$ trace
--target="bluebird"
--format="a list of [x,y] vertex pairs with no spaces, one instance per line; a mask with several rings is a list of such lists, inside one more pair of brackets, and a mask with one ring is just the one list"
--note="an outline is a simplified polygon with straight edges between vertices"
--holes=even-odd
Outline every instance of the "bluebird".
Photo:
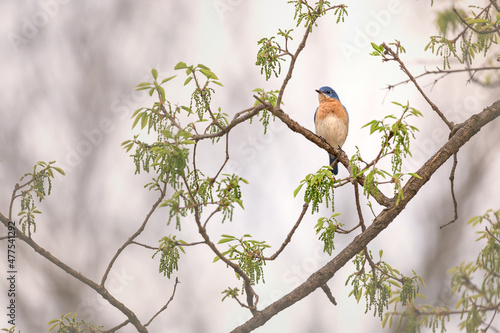
[[[336,92],[332,88],[325,86],[315,91],[318,93],[319,105],[314,115],[315,130],[317,135],[323,138],[334,148],[340,148],[344,143],[348,134],[348,125],[349,117],[346,108],[342,105]],[[336,158],[333,154],[329,154],[330,164],[331,165],[335,162]],[[335,165],[332,171],[334,175],[338,175],[338,165]]]

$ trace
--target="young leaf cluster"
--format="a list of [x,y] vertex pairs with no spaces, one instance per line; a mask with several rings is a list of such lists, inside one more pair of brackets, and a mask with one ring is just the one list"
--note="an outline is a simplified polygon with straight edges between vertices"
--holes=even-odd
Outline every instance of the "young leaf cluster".
[[[487,224],[484,231],[476,232],[479,236],[476,241],[482,241],[486,243],[484,247],[480,252],[475,262],[463,263],[449,270],[452,275],[451,286],[454,293],[459,293],[461,297],[455,308],[462,310],[460,328],[465,329],[469,332],[476,332],[484,330],[484,327],[489,327],[489,322],[488,315],[495,316],[500,310],[500,216],[500,210],[496,211],[490,210],[485,214],[472,219],[467,223],[473,227],[484,222]],[[482,281],[475,281],[478,275]]]
[[[378,45],[372,42],[371,45],[373,50],[374,51],[369,54],[372,56],[381,57],[383,62],[394,60],[392,57],[389,57],[389,54],[385,48],[383,44]],[[394,42],[388,44],[396,49],[395,50],[396,55],[398,55],[401,53],[406,53],[406,49],[401,45],[401,43],[397,40]]]
[[331,206],[334,212],[334,188],[337,182],[331,171],[333,169],[329,166],[325,166],[313,174],[308,174],[301,182],[294,192],[294,197],[296,197],[298,193],[305,184],[306,188],[304,195],[304,202],[312,204],[312,213],[319,211],[319,204],[325,202],[327,207]]
[[489,210],[484,215],[475,217],[468,221],[469,225],[473,227],[486,223],[485,229],[477,232],[479,236],[476,241],[485,243],[484,248],[479,252],[476,261],[461,264],[448,270],[451,275],[451,286],[454,294],[460,295],[454,311],[444,307],[436,307],[426,304],[417,306],[411,302],[402,312],[395,311],[387,314],[383,321],[390,327],[394,316],[399,316],[398,325],[398,331],[403,328],[401,323],[406,322],[405,331],[420,332],[422,327],[428,327],[434,332],[438,331],[442,332],[446,331],[445,323],[454,315],[459,316],[461,321],[459,327],[468,333],[487,332],[492,326],[493,320],[500,310],[500,252],[500,211]]
[[159,272],[165,274],[169,278],[174,270],[178,270],[178,261],[180,257],[179,249],[185,254],[182,244],[186,244],[187,243],[181,240],[176,240],[176,236],[167,236],[163,237],[159,240],[160,244],[158,250],[153,255],[153,259],[159,252],[161,253],[160,257]]
[[[291,33],[294,29],[284,30],[279,29],[277,35],[283,37],[285,41],[284,48],[275,40],[275,36],[262,38],[258,41],[259,49],[257,53],[256,65],[261,67],[261,74],[265,74],[267,81],[273,74],[277,78],[281,72],[281,65],[280,61],[284,61],[283,56],[287,55],[293,58],[295,57],[288,49],[288,42],[293,39]],[[334,10],[334,15],[337,17],[336,22],[344,22],[344,18],[348,15],[345,5],[330,6],[330,1],[324,0],[315,1],[314,5],[310,5],[307,0],[291,0],[287,2],[294,5],[295,9],[294,19],[297,27],[302,25],[312,31],[313,26],[317,26],[317,21],[321,16],[325,15],[327,11]]]
[[[477,54],[482,54],[485,58],[488,51],[493,44],[498,44],[500,27],[500,14],[491,3],[485,7],[470,6],[468,12],[464,10],[455,8],[439,12],[436,21],[441,35],[437,36],[431,36],[430,40],[425,49],[435,54],[443,57],[444,63],[444,68],[450,68],[450,57],[452,56],[462,63],[472,63]],[[446,37],[448,31],[457,31],[459,27],[463,28],[453,40]]]
[[[261,279],[264,283],[263,267],[265,264],[263,250],[270,247],[265,241],[259,241],[253,240],[251,235],[247,234],[243,235],[240,239],[234,236],[224,234],[218,244],[231,243],[229,244],[229,249],[222,253],[222,255],[226,256],[231,260],[238,261],[238,264],[250,279],[252,284],[257,284]],[[214,262],[220,259],[219,257],[215,257]],[[228,295],[226,293],[225,299]]]
[[36,232],[36,225],[35,218],[36,214],[41,214],[41,211],[38,210],[35,204],[35,197],[37,197],[40,202],[45,199],[45,195],[50,195],[52,188],[52,178],[54,178],[54,171],[55,171],[63,175],[65,174],[61,168],[54,166],[54,161],[48,163],[40,161],[33,166],[33,171],[25,174],[21,177],[20,182],[27,179],[29,180],[22,185],[16,185],[16,192],[22,189],[21,194],[15,195],[21,197],[21,209],[17,216],[20,216],[19,223],[21,225],[23,233],[26,234],[26,230],[30,235],[31,231],[31,226],[33,226],[33,232]]
[[224,295],[221,301],[223,301],[228,297],[233,298],[233,299],[238,297],[240,291],[239,288],[232,288],[228,287],[228,288],[221,292]]
[[[404,174],[402,168],[403,159],[411,155],[410,144],[411,140],[415,138],[415,134],[419,129],[408,122],[408,117],[418,117],[422,116],[421,112],[409,106],[409,104],[404,105],[393,101],[392,103],[402,108],[402,113],[400,117],[392,115],[387,115],[381,120],[373,120],[362,127],[370,127],[370,134],[378,133],[382,134],[381,149],[378,156],[370,168],[361,170],[356,169],[356,175],[366,173],[364,188],[364,194],[369,195],[371,191],[376,189],[379,182],[378,177],[389,178],[390,182],[394,183],[394,194],[397,198],[398,203],[403,197],[402,183]],[[392,168],[391,172],[377,168],[377,163],[379,159],[391,155],[391,164]],[[411,176],[419,177],[417,174],[410,173]]]
[[268,38],[264,37],[257,42],[260,47],[257,53],[257,59],[255,64],[261,67],[261,74],[265,74],[267,81],[274,74],[275,77],[278,77],[281,72],[281,65],[280,61],[284,61],[283,55],[285,54],[280,45],[276,40],[274,36]]
[[[254,106],[256,106],[261,103],[261,101],[269,102],[272,105],[276,107],[278,98],[279,90],[272,90],[267,92],[260,88],[257,88],[252,91],[257,93],[257,99]],[[264,108],[261,113],[259,120],[263,124],[264,128],[264,134],[267,134],[267,129],[270,122],[271,116],[271,112]],[[272,119],[274,121],[276,117],[273,114]],[[252,117],[249,122],[252,123]],[[284,105],[283,101],[280,103]]]
[[323,217],[319,218],[317,223],[315,226],[316,234],[319,235],[319,240],[323,242],[323,251],[331,255],[334,249],[335,249],[334,244],[334,239],[337,228],[343,226],[343,224],[336,221],[336,217],[340,215],[340,213],[335,213],[329,218]]
[[[8,333],[16,333],[16,326],[13,326],[8,329],[6,328],[2,328],[0,331]],[[21,333],[20,329],[18,332],[19,333]]]
[[298,27],[302,22],[305,27],[310,27],[312,30],[312,26],[317,26],[316,22],[318,18],[326,14],[327,10],[334,10],[334,16],[336,16],[336,23],[339,23],[340,21],[344,22],[344,18],[348,15],[347,9],[346,11],[347,6],[343,5],[331,6],[330,1],[322,0],[317,1],[311,6],[307,0],[291,0],[287,2],[295,5],[295,13],[294,18]]
[[[204,228],[199,221],[207,206],[215,207],[205,223],[218,212],[222,215],[222,222],[227,219],[231,220],[235,205],[243,207],[241,184],[248,181],[236,175],[222,173],[225,162],[214,177],[207,177],[196,164],[196,149],[199,140],[194,138],[223,130],[228,124],[227,115],[221,112],[220,108],[215,113],[212,109],[211,104],[214,85],[222,86],[217,77],[207,66],[200,64],[193,66],[180,61],[173,69],[185,72],[187,78],[184,82],[184,86],[195,83],[189,106],[173,104],[164,85],[176,77],[174,75],[163,80],[158,78],[158,72],[154,68],[151,72],[153,81],[139,84],[137,90],[147,90],[151,96],[157,95],[157,99],[150,108],[139,108],[133,115],[133,127],[140,126],[141,132],[132,139],[125,141],[122,145],[127,152],[135,150],[133,157],[136,168],[136,173],[145,172],[154,174],[152,181],[145,186],[151,189],[158,190],[165,196],[168,188],[169,196],[161,202],[160,207],[169,207],[168,224],[175,218],[177,229],[181,229],[181,218],[192,214],[196,216],[200,228]],[[184,252],[182,246],[185,242],[176,240],[175,236],[168,236],[160,239],[159,249],[152,257],[160,253],[159,271],[168,277],[177,269],[180,256],[180,251]],[[191,162],[189,153],[193,153]]]
[[56,333],[88,333],[103,332],[103,326],[93,327],[95,326],[87,324],[84,320],[76,321],[77,313],[70,313],[61,316],[61,318],[49,321],[47,325],[51,325],[48,331],[50,332],[55,329],[57,329]]
[[217,211],[222,214],[222,223],[227,219],[231,222],[233,215],[235,204],[244,209],[242,198],[241,183],[248,184],[248,181],[234,174],[223,174],[221,179],[208,177],[200,178],[204,175],[198,170],[191,172],[186,178],[188,187],[183,186],[175,191],[172,196],[161,203],[161,207],[170,207],[168,224],[175,216],[176,220],[176,226],[180,231],[180,218],[196,212],[200,215],[206,206],[217,206]]
[[[353,295],[359,303],[362,296],[365,295],[366,305],[366,313],[373,308],[374,316],[379,316],[381,320],[390,303],[406,305],[408,303],[412,302],[417,295],[419,287],[418,282],[423,283],[422,279],[413,272],[414,276],[410,278],[402,275],[398,270],[393,268],[387,263],[381,260],[376,263],[373,261],[373,257],[370,251],[366,250],[354,257],[353,262],[357,271],[350,275],[346,281],[346,285],[351,284],[353,288],[349,296]],[[369,263],[370,270],[366,271],[366,263]],[[381,259],[382,255],[382,250],[379,253]]]

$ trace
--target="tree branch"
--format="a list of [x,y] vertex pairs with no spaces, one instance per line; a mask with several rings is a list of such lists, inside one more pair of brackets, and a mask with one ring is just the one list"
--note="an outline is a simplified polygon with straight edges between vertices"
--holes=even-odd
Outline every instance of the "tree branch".
[[450,224],[454,223],[458,218],[458,206],[455,194],[454,185],[455,174],[458,161],[457,160],[457,154],[456,152],[453,156],[453,165],[450,174],[449,178],[450,182],[451,194],[453,202],[454,212],[454,217],[447,223],[439,227],[441,229],[445,227]]
[[167,308],[173,299],[175,295],[177,287],[177,286],[179,283],[179,281],[177,277],[176,276],[174,287],[171,296],[165,305],[144,325],[146,327],[162,312],[167,309]]
[[[481,71],[492,70],[500,70],[500,66],[495,66],[491,67],[470,67],[459,69],[449,69],[451,70],[438,69],[430,71],[426,70],[422,73],[413,77],[416,79],[429,75],[434,75],[441,74],[443,75],[433,82],[436,82],[445,76],[451,74],[456,73],[469,72],[469,73],[473,72],[473,73]],[[411,79],[405,80],[392,85],[388,85],[387,89],[392,89],[397,86],[409,83]]]
[[[402,60],[400,58],[398,52],[394,52],[389,46],[384,43],[382,45],[384,48],[386,53],[391,55],[392,58],[383,58],[389,60],[393,60],[399,63],[401,69],[409,78],[426,101],[431,107],[439,116],[448,127],[451,131],[455,125],[446,118],[446,117],[440,110],[428,97],[419,85],[415,78],[406,67]],[[399,44],[395,47],[399,48]]]
[[[94,290],[105,299],[114,307],[124,314],[128,319],[140,333],[146,333],[148,332],[144,325],[142,324],[133,311],[128,308],[122,303],[112,296],[104,286],[96,283],[64,263],[40,246],[31,238],[22,233],[16,226],[15,230],[17,237],[28,245],[36,252],[61,269],[81,282]],[[0,213],[0,221],[7,227],[10,220],[6,218]]]
[[153,213],[157,208],[160,204],[165,196],[165,190],[161,190],[161,194],[150,210],[142,224],[136,232],[128,239],[125,242],[117,251],[108,265],[103,276],[101,280],[101,286],[104,286],[109,273],[114,263],[125,248],[133,242],[135,238],[139,236],[144,230],[149,220]]
[[239,124],[247,120],[257,114],[265,108],[265,105],[259,104],[254,107],[244,110],[236,114],[231,122],[227,126],[223,128],[219,131],[215,133],[194,135],[191,139],[195,141],[199,141],[205,139],[212,138],[216,138],[226,134],[234,127]]
[[478,114],[474,115],[464,122],[458,131],[416,172],[421,178],[412,177],[403,188],[404,198],[400,200],[398,204],[394,201],[376,217],[374,221],[364,232],[359,235],[333,259],[320,269],[314,273],[303,283],[289,293],[259,312],[252,318],[231,332],[236,333],[249,332],[263,325],[275,315],[304,298],[318,288],[324,285],[340,269],[369,243],[391,224],[398,215],[415,196],[437,170],[471,138],[479,132],[483,126],[500,116],[500,100]]
[[294,233],[300,224],[307,210],[309,205],[308,203],[304,203],[303,208],[298,219],[279,249],[270,257],[265,257],[262,259],[267,260],[273,260],[281,253],[291,240],[292,237]]
[[[300,134],[310,141],[317,145],[319,147],[324,149],[328,152],[335,155],[344,166],[348,169],[350,161],[348,157],[343,150],[333,147],[320,137],[298,123],[281,109],[276,107],[265,101],[261,101],[265,105],[265,109],[267,109],[282,121],[293,131]],[[381,205],[386,207],[391,204],[392,200],[387,197],[379,190],[375,192],[371,189],[370,195]],[[364,182],[365,176],[359,175],[355,180],[362,186],[364,186]],[[257,96],[254,97],[260,101]]]

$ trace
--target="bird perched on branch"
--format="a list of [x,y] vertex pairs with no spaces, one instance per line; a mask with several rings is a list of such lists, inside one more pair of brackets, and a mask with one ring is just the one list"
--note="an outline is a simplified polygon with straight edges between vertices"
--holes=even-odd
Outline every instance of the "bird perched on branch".
[[[348,125],[349,117],[346,108],[342,105],[336,92],[332,88],[325,86],[315,91],[318,93],[319,105],[314,115],[315,130],[317,135],[323,138],[334,148],[341,148],[345,141],[348,134]],[[331,165],[335,162],[336,158],[333,154],[329,154],[330,164]],[[338,165],[335,165],[332,170],[334,175],[338,175]]]

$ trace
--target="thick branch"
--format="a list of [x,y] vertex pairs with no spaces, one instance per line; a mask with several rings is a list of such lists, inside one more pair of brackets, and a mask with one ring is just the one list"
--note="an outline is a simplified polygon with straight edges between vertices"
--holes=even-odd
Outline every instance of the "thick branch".
[[436,171],[442,165],[485,125],[500,116],[500,101],[498,101],[480,113],[469,118],[455,134],[419,169],[417,173],[422,179],[412,177],[403,188],[404,198],[398,204],[394,201],[376,217],[373,223],[362,233],[358,236],[334,258],[323,267],[309,277],[305,282],[283,297],[259,312],[252,318],[231,332],[236,333],[249,332],[263,325],[276,314],[304,298],[318,288],[324,285],[340,269],[386,228],[400,213]]

